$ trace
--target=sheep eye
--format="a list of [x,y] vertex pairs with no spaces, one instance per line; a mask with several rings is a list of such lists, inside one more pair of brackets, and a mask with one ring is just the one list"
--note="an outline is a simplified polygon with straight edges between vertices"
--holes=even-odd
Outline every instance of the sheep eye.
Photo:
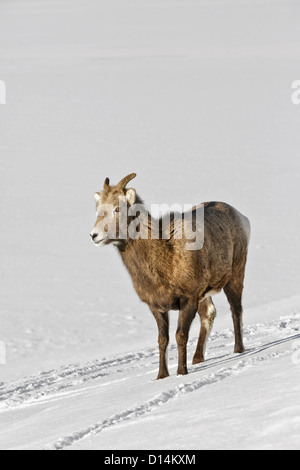
[[118,207],[116,207],[114,211],[115,213],[120,212],[120,208]]

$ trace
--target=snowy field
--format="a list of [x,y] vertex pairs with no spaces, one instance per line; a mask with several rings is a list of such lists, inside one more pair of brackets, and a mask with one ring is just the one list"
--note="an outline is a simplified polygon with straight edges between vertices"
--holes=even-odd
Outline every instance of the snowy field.
[[[0,0],[0,80],[6,84],[6,104],[0,104],[0,167],[1,233],[0,346],[6,346],[6,364],[0,364],[0,449],[257,449],[300,448],[300,219],[299,192],[300,106],[292,103],[292,83],[300,78],[300,2],[292,0]],[[138,173],[133,185],[146,203],[193,204],[214,199],[229,202],[250,218],[252,231],[244,294],[245,353],[234,356],[231,314],[223,293],[213,298],[218,312],[204,365],[190,366],[199,330],[198,318],[192,326],[188,351],[190,375],[176,377],[177,352],[175,342],[177,312],[171,312],[170,377],[156,382],[158,365],[157,326],[147,306],[140,302],[115,248],[94,249],[89,237],[95,218],[94,191],[100,190],[107,175],[114,184],[131,171]]]

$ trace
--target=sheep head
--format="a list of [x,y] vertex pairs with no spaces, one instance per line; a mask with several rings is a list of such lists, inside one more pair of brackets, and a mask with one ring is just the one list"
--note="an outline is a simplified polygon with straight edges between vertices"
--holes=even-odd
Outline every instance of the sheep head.
[[137,198],[135,188],[126,188],[127,184],[134,178],[136,177],[136,173],[131,173],[120,180],[116,186],[111,186],[109,178],[106,178],[103,185],[103,190],[94,194],[95,202],[96,200],[96,222],[90,235],[94,244],[97,246],[103,246],[111,243],[118,244],[120,243],[120,239],[127,238],[127,224],[124,219],[121,224],[120,218],[121,211],[124,215],[124,206],[127,208],[135,204]]

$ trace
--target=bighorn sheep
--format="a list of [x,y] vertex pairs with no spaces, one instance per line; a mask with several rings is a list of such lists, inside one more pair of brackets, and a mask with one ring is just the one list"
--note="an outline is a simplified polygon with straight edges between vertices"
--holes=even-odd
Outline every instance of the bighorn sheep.
[[[221,202],[207,202],[202,205],[204,212],[204,241],[201,249],[189,250],[185,247],[187,240],[184,234],[181,239],[175,239],[175,220],[171,217],[170,237],[166,238],[130,238],[127,233],[121,237],[120,218],[120,200],[124,200],[127,210],[142,202],[133,188],[126,189],[127,183],[137,175],[133,173],[124,178],[115,186],[110,186],[108,177],[104,181],[103,191],[94,194],[97,205],[97,219],[91,235],[94,245],[101,246],[112,243],[116,245],[124,263],[131,275],[134,287],[141,300],[147,303],[156,320],[158,328],[158,341],[160,354],[158,379],[168,377],[168,372],[166,352],[169,340],[169,310],[179,310],[178,325],[176,335],[178,350],[178,374],[187,374],[186,353],[189,329],[197,311],[200,315],[201,327],[199,338],[192,364],[204,361],[205,346],[214,322],[216,310],[211,297],[223,289],[230,305],[232,313],[235,337],[234,352],[241,354],[244,350],[242,332],[242,306],[241,302],[250,231],[250,225],[248,219],[228,204]],[[114,221],[116,228],[116,234],[113,238],[108,236],[107,230],[102,223],[105,217],[108,223]],[[150,214],[144,209],[147,230],[151,230]],[[126,224],[126,233],[128,227],[134,216],[128,216]],[[106,205],[112,208],[103,215],[102,209]],[[193,215],[198,206],[192,209]]]

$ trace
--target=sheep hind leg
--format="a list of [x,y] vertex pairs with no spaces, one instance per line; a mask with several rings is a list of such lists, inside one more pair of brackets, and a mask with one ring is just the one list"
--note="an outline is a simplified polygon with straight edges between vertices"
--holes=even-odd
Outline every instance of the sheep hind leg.
[[224,287],[224,291],[228,300],[231,309],[234,328],[235,340],[234,353],[241,353],[245,351],[243,343],[242,315],[243,311],[241,302],[242,296],[243,285],[241,282],[235,283],[233,281],[229,281],[229,283]]
[[196,364],[204,362],[205,352],[207,341],[211,332],[216,314],[216,308],[210,296],[199,303],[198,313],[200,317],[201,325],[200,333],[195,353],[193,359],[192,363]]

